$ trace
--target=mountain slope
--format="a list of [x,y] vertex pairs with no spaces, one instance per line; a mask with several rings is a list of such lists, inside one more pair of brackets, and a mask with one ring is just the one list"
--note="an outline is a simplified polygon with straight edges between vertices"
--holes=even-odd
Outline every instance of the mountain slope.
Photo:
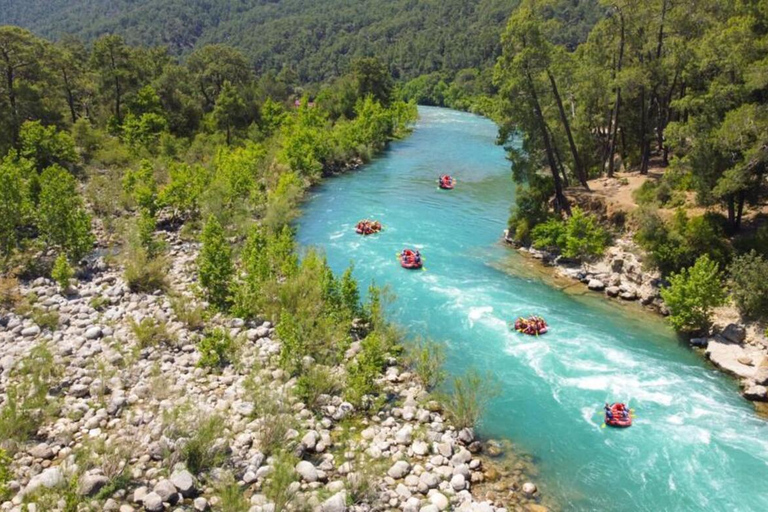
[[[317,81],[339,74],[353,57],[377,55],[389,63],[396,77],[410,78],[438,70],[454,71],[470,67],[483,67],[493,62],[498,54],[500,33],[509,15],[517,4],[516,0],[140,0],[0,0],[0,23],[24,26],[43,36],[55,39],[64,34],[74,34],[89,41],[105,33],[121,33],[130,44],[168,45],[174,54],[182,54],[203,43],[225,42],[244,51],[260,70],[278,70],[287,64],[297,72],[301,81]],[[568,26],[573,38],[583,38],[597,17],[596,0],[560,0],[557,12],[574,22]]]

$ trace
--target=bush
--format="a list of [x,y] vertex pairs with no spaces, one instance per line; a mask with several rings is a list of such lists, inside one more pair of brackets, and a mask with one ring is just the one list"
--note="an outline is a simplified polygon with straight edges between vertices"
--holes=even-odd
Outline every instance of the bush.
[[678,210],[670,221],[666,222],[653,210],[641,209],[634,215],[638,223],[638,227],[635,238],[638,243],[647,253],[647,260],[651,266],[657,268],[665,275],[693,265],[698,257],[705,254],[721,265],[725,265],[730,257],[730,249],[725,239],[723,231],[716,218],[707,215],[689,219],[683,209]]
[[35,162],[39,170],[55,165],[69,166],[75,164],[78,160],[74,141],[69,133],[56,130],[56,126],[44,126],[38,121],[26,121],[21,127],[19,136],[21,144],[21,155]]
[[575,207],[572,211],[572,215],[565,221],[554,218],[536,226],[531,233],[534,247],[547,250],[560,252],[564,257],[581,259],[600,256],[603,252],[608,241],[608,234],[598,223],[596,217]]
[[157,321],[154,317],[147,317],[138,322],[131,318],[129,324],[133,333],[137,339],[140,348],[144,348],[157,346],[161,344],[172,345],[176,339],[168,332],[166,323]]
[[12,473],[10,469],[10,464],[12,460],[4,450],[0,447],[0,502],[3,502],[11,498],[11,492],[8,486],[8,484],[12,478]]
[[0,447],[7,450],[14,450],[19,443],[25,442],[33,436],[48,417],[55,413],[55,402],[48,398],[49,389],[57,382],[60,370],[54,363],[53,356],[47,346],[43,344],[39,344],[11,370],[9,384],[5,391],[6,398],[0,413]]
[[214,307],[223,310],[228,308],[230,301],[230,292],[229,288],[234,272],[230,247],[225,237],[223,227],[214,216],[210,216],[203,229],[201,237],[202,245],[197,261],[200,282],[204,289],[208,300]]
[[10,310],[16,307],[16,306],[21,300],[21,296],[19,290],[19,283],[17,278],[10,276],[7,277],[0,275],[0,308]]
[[234,359],[235,345],[231,337],[225,330],[217,328],[209,332],[196,344],[201,356],[197,366],[211,368],[219,368],[231,363]]
[[535,226],[531,233],[533,247],[551,251],[558,251],[565,247],[567,242],[566,233],[566,223],[559,219],[551,218],[545,222]]
[[47,312],[39,308],[35,307],[32,311],[30,316],[33,321],[34,322],[43,329],[54,331],[58,329],[60,314],[55,311],[51,311]]
[[332,395],[341,390],[341,385],[337,378],[333,375],[328,367],[317,365],[312,365],[312,367],[300,376],[297,380],[295,390],[296,394],[307,406],[310,410],[317,411],[320,395]]
[[717,262],[713,261],[705,254],[698,259],[693,267],[683,269],[680,273],[671,275],[669,287],[661,290],[661,295],[670,312],[669,321],[678,331],[689,332],[699,332],[709,327],[711,311],[725,302],[726,296],[721,283],[721,275]]
[[608,236],[605,230],[599,225],[595,216],[590,214],[584,213],[580,208],[573,208],[571,217],[566,221],[566,228],[565,233],[566,241],[565,246],[562,251],[563,256],[570,258],[579,258],[581,259],[600,256],[604,251],[608,240]]
[[429,340],[421,340],[411,348],[410,360],[415,372],[419,377],[423,385],[428,391],[436,388],[441,385],[445,378],[445,373],[443,369],[443,365],[445,361],[445,353],[443,345],[437,343]]
[[85,209],[82,199],[77,192],[77,184],[73,176],[63,168],[56,165],[46,169],[42,174],[40,181],[41,186],[38,209],[38,225],[42,239],[50,245],[62,249],[72,261],[78,261],[90,251],[93,245],[94,238],[91,231],[91,219]]
[[57,283],[62,291],[69,290],[70,282],[74,274],[73,270],[69,263],[65,254],[61,252],[55,260],[51,275],[52,277]]
[[361,341],[361,350],[356,359],[348,368],[347,386],[345,392],[345,396],[349,401],[357,406],[363,405],[363,398],[367,395],[377,394],[378,390],[376,380],[381,374],[384,367],[386,352],[387,348],[382,337],[376,332],[372,332]]
[[146,246],[146,233],[142,235],[138,219],[135,224],[129,228],[123,250],[124,278],[132,291],[137,292],[153,293],[157,290],[163,291],[167,289],[168,261],[162,256],[152,256]]
[[190,306],[189,299],[181,296],[171,296],[170,299],[171,306],[175,314],[179,321],[186,325],[189,330],[200,330],[205,326],[206,314],[206,310],[201,305],[197,304]]
[[25,178],[35,172],[31,162],[18,160],[9,155],[0,162],[0,254],[7,256],[17,247],[22,238],[22,228],[31,210],[28,186]]
[[741,314],[748,318],[764,318],[768,313],[768,262],[754,250],[734,259],[729,268],[731,291],[731,295]]
[[462,376],[453,379],[453,390],[446,400],[446,408],[455,426],[460,429],[465,428],[474,428],[478,426],[489,402],[498,395],[500,391],[497,381],[490,375],[482,375],[473,369]]
[[285,510],[286,506],[291,503],[296,493],[292,489],[291,484],[295,481],[297,476],[294,468],[298,461],[295,456],[286,451],[281,451],[275,458],[273,465],[273,471],[269,474],[267,482],[264,489],[264,493],[267,498],[275,504],[275,511],[281,511]]
[[215,414],[200,422],[185,442],[181,451],[183,459],[188,469],[192,474],[197,475],[209,469],[220,465],[226,459],[225,450],[227,445],[221,442],[222,433],[226,425],[224,418]]

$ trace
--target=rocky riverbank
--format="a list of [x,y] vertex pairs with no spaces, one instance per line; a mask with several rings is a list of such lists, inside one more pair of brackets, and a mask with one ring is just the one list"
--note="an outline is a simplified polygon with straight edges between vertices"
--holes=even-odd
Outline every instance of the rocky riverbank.
[[[625,301],[637,301],[651,311],[663,315],[669,314],[660,295],[660,289],[665,283],[658,272],[643,269],[643,252],[629,237],[618,238],[606,251],[603,258],[595,262],[583,262],[568,260],[554,254],[533,248],[517,246],[506,231],[503,239],[527,257],[540,261],[559,275],[581,282],[585,287],[610,299]],[[743,322],[733,306],[718,308],[715,314],[710,336],[689,339],[690,346],[699,351],[718,368],[738,379],[744,397],[757,403],[768,403],[768,340],[765,336],[765,327],[756,323]]]
[[[55,384],[46,394],[40,426],[32,434],[33,442],[0,441],[11,454],[8,499],[0,507],[7,512],[69,510],[74,502],[82,510],[129,511],[196,510],[264,511],[285,510],[347,511],[400,510],[413,512],[543,510],[535,484],[527,481],[525,460],[514,462],[511,467],[490,459],[499,452],[497,443],[487,450],[470,429],[457,430],[411,372],[393,358],[381,380],[388,400],[380,407],[362,412],[336,394],[318,396],[321,414],[316,414],[294,394],[298,383],[277,366],[280,343],[270,322],[251,323],[219,315],[201,322],[195,315],[205,305],[195,296],[197,244],[181,240],[175,233],[163,232],[171,265],[168,276],[173,293],[132,293],[122,278],[122,270],[99,259],[91,264],[86,277],[65,294],[50,280],[40,278],[20,285],[23,306],[0,313],[0,390],[4,411],[19,400],[18,392],[29,378],[51,378]],[[199,367],[201,330],[216,327],[226,330],[237,343],[237,360],[219,371]],[[277,435],[277,442],[295,456],[287,472],[266,439]],[[353,343],[344,358],[355,359],[360,347]]]

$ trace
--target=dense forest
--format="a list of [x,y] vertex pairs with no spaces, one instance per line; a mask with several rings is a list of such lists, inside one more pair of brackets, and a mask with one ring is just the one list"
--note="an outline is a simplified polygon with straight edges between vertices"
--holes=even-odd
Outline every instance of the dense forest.
[[[500,34],[516,2],[507,0],[418,0],[401,0],[386,2],[375,0],[274,1],[256,0],[183,1],[179,0],[86,0],[70,1],[48,0],[3,0],[0,12],[0,23],[23,26],[44,37],[59,39],[65,35],[73,35],[89,42],[104,34],[121,34],[129,45],[167,46],[173,55],[186,54],[203,44],[224,43],[240,49],[259,72],[290,69],[301,83],[320,81],[343,74],[354,58],[375,56],[387,64],[396,79],[409,79],[433,72],[445,73],[449,79],[457,70],[491,67],[500,51]],[[557,0],[550,13],[568,21],[559,37],[570,45],[582,40],[602,12],[595,0]]]
[[[641,3],[607,0],[600,2],[610,14],[593,27],[586,41],[573,49],[558,42],[559,22],[548,17],[542,2],[526,1],[513,13],[502,38],[502,55],[495,66],[494,83],[500,92],[492,114],[501,124],[501,141],[508,146],[515,178],[520,186],[510,222],[511,234],[518,242],[553,248],[573,257],[601,253],[606,239],[592,219],[572,207],[569,188],[589,188],[588,180],[601,176],[614,177],[619,170],[647,175],[653,166],[659,179],[648,180],[634,196],[642,208],[629,219],[618,219],[632,225],[636,240],[648,253],[647,264],[662,271],[665,276],[680,275],[706,282],[717,281],[727,266],[740,308],[747,316],[768,313],[768,290],[756,284],[768,266],[768,226],[764,225],[768,144],[768,112],[766,108],[768,48],[768,3],[748,0],[728,3],[711,0],[684,2],[661,0]],[[726,296],[684,291],[682,281],[677,289],[691,303],[721,304]],[[700,316],[695,320],[677,325],[685,330],[699,330],[707,324]],[[672,289],[665,298],[669,304],[677,299]],[[689,212],[703,207],[705,214]]]

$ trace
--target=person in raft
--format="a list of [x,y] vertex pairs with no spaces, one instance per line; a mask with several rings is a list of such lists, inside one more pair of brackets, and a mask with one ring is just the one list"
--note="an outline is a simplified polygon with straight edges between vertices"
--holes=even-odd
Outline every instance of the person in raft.
[[414,260],[417,264],[421,263],[421,256],[419,251],[417,249],[415,252]]
[[611,407],[608,402],[606,402],[604,407],[606,419],[608,420],[612,420],[613,418],[613,414],[611,410]]

